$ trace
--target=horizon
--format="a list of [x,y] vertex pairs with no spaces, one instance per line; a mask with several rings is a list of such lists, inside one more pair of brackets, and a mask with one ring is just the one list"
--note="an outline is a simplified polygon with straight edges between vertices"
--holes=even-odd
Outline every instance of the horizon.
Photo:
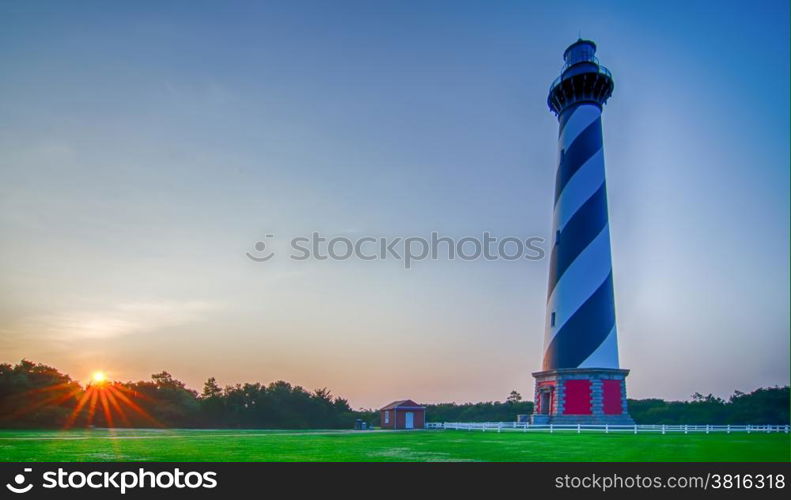
[[[580,36],[597,42],[599,60],[614,73],[615,92],[602,113],[621,367],[632,370],[626,383],[629,399],[685,400],[695,392],[720,396],[789,384],[789,3],[731,2],[649,5],[605,1],[610,9],[575,1],[561,8],[504,2],[495,9],[482,2],[301,4],[236,4],[233,9],[175,3],[150,10],[87,3],[59,10],[56,3],[5,2],[1,7],[0,62],[6,70],[0,93],[5,118],[0,129],[0,351],[5,359],[30,359],[71,375],[81,384],[99,370],[112,380],[144,380],[163,369],[199,392],[209,376],[221,384],[283,380],[310,390],[325,386],[355,407],[376,408],[399,398],[430,402],[503,401],[513,389],[532,401],[533,373],[541,364],[549,259],[422,259],[407,269],[402,259],[289,259],[292,238],[430,238],[433,231],[447,237],[550,238],[557,124],[546,103],[548,86],[560,74],[563,50]],[[276,255],[261,263],[249,258],[267,251]]]
[[[79,384],[83,390],[94,384],[132,384],[146,382],[152,382],[153,376],[164,372],[170,374],[174,381],[184,382],[175,375],[165,369],[139,380],[124,380],[114,379],[108,374],[102,371],[96,371],[92,373],[83,380],[74,378],[70,374],[60,371],[58,367],[36,362],[28,359],[22,359],[18,363],[26,361],[39,365],[44,365],[54,369]],[[348,401],[351,408],[355,411],[376,411],[383,406],[401,399],[395,399],[374,407],[357,407],[341,393],[337,393],[330,387],[321,387],[311,388],[288,380],[276,379],[268,381],[256,381],[252,380],[218,384],[222,389],[231,388],[248,384],[260,384],[263,388],[278,382],[285,382],[296,388],[301,388],[311,393],[327,390],[333,398],[340,398]],[[709,392],[697,393],[703,396],[715,396],[727,402],[730,397],[740,394],[749,394],[761,390],[789,388],[788,384],[784,386],[775,385],[758,387],[748,391],[735,390],[728,394],[714,394]],[[446,404],[461,405],[487,403],[505,403],[509,395],[500,399],[484,399],[476,401],[416,401],[422,405],[439,405]],[[662,400],[669,403],[676,402],[688,402],[693,401],[696,394],[690,394],[687,398],[677,399],[667,399],[652,397],[636,398],[628,396],[628,400]],[[187,390],[195,391],[200,398],[203,386],[195,387],[185,384]],[[522,398],[520,402],[533,404],[532,399],[526,397],[517,391]],[[6,363],[13,367],[16,363],[7,363],[0,360],[0,364]],[[204,382],[214,378],[210,374]]]

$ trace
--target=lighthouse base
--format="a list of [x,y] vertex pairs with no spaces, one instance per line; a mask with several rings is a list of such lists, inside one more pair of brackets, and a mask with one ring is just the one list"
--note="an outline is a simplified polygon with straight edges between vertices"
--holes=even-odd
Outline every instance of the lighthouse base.
[[633,425],[634,422],[628,413],[625,380],[630,370],[620,369],[592,368],[573,368],[542,371],[532,373],[536,380],[535,387],[534,412],[531,417],[531,422],[535,425],[547,424],[570,425]]

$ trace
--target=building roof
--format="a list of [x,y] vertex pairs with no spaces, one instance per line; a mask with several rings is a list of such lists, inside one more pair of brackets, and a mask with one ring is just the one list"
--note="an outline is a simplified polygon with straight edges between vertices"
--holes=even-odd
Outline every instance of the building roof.
[[418,404],[411,400],[403,400],[395,401],[381,408],[381,410],[402,409],[412,409],[425,410],[425,407]]

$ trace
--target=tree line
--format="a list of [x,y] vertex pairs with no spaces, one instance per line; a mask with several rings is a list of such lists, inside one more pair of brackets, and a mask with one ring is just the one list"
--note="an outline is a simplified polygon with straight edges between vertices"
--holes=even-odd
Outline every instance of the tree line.
[[213,377],[207,380],[200,394],[164,371],[153,375],[149,381],[125,382],[111,381],[83,386],[51,367],[24,360],[16,365],[0,364],[0,427],[19,428],[118,427],[209,428],[351,428],[356,418],[371,418],[369,413],[353,411],[345,399],[333,396],[328,389],[307,390],[281,380],[269,384],[249,383],[220,387]]
[[698,393],[693,394],[690,401],[666,401],[659,399],[627,400],[630,414],[637,424],[661,424],[676,425],[683,424],[738,425],[789,425],[789,386],[784,387],[760,388],[750,393],[736,391],[726,400],[709,394],[705,396]]
[[[353,410],[346,399],[332,395],[326,387],[310,391],[282,380],[267,384],[253,383],[220,386],[214,378],[208,378],[199,394],[165,371],[152,375],[151,380],[132,382],[105,382],[83,386],[52,367],[24,360],[15,365],[0,363],[0,428],[130,427],[197,428],[265,428],[278,429],[351,428],[357,418],[375,425],[379,425],[379,412],[374,410]],[[640,424],[789,424],[789,387],[761,388],[749,394],[736,392],[728,400],[696,394],[688,401],[666,401],[658,399],[628,400],[630,415]],[[448,422],[515,421],[518,415],[532,413],[533,404],[522,400],[520,393],[513,390],[504,402],[445,403],[425,405],[428,422]]]
[[[690,401],[667,401],[660,399],[627,400],[629,414],[637,424],[678,425],[690,424],[731,425],[789,425],[789,386],[783,387],[760,388],[750,393],[736,392],[726,400],[710,395],[693,394]],[[426,417],[429,422],[480,422],[515,421],[518,414],[532,414],[533,403],[521,401],[521,396],[514,391],[505,402],[490,402],[457,404],[453,403],[426,405]]]

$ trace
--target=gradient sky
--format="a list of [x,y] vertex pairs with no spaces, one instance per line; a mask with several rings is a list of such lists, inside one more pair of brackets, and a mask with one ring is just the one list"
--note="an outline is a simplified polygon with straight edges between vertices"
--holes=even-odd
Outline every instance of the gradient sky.
[[[223,384],[284,379],[311,389],[326,386],[358,407],[374,407],[402,397],[424,402],[502,400],[513,388],[530,398],[533,372],[540,368],[548,261],[423,261],[407,272],[399,261],[293,262],[284,256],[288,238],[318,231],[329,236],[427,236],[434,230],[450,236],[549,236],[558,126],[545,101],[548,85],[560,73],[562,51],[580,34],[597,42],[601,61],[613,71],[617,87],[603,114],[621,365],[630,369],[629,396],[684,399],[694,392],[722,394],[789,382],[789,14],[787,1],[652,2],[198,2],[2,2],[0,12],[0,361],[32,360],[51,364],[83,381],[97,368],[118,379],[142,379],[163,368],[198,390],[210,375]],[[266,234],[274,234],[275,259],[254,264],[244,256]]]

